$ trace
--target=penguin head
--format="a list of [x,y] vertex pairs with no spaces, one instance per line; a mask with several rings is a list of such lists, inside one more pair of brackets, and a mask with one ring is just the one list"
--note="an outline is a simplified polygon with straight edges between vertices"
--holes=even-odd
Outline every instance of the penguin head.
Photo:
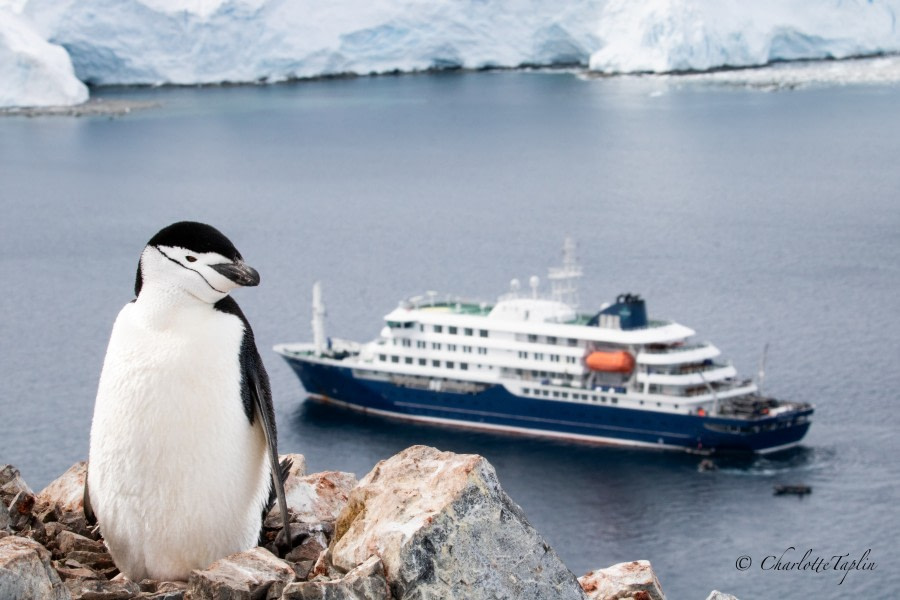
[[142,252],[137,271],[134,294],[139,297],[143,288],[151,284],[166,289],[183,291],[199,299],[212,304],[222,299],[235,288],[258,285],[260,280],[258,272],[244,262],[241,255],[229,239],[213,227],[202,223],[185,221],[175,223],[162,229],[151,238]]

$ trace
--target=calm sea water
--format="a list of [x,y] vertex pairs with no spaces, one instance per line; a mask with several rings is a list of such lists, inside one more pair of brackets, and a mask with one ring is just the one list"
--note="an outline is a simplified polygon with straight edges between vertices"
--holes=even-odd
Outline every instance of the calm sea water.
[[[3,339],[0,460],[18,465],[32,486],[39,489],[87,454],[93,398],[110,328],[119,308],[130,299],[138,253],[155,230],[177,219],[205,220],[223,230],[262,274],[262,286],[236,294],[253,326],[273,380],[282,451],[304,453],[312,470],[338,469],[363,475],[378,461],[413,443],[486,455],[507,490],[576,574],[625,560],[650,559],[670,599],[704,598],[715,587],[746,599],[876,597],[900,585],[898,426],[900,254],[900,89],[896,85],[823,87],[773,93],[676,80],[624,79],[585,81],[567,73],[509,72],[328,81],[258,88],[103,90],[96,97],[155,100],[161,107],[120,118],[0,118],[0,334]],[[315,279],[323,281],[330,335],[364,340],[376,336],[383,316],[403,297],[432,289],[492,300],[516,277],[523,280],[558,263],[564,235],[576,239],[586,275],[581,288],[582,306],[595,307],[624,291],[642,293],[653,317],[677,319],[720,347],[744,375],[755,375],[764,344],[769,343],[766,391],[817,404],[815,422],[801,449],[768,458],[722,463],[717,472],[698,473],[696,457],[597,447],[399,423],[305,401],[300,384],[270,348],[276,342],[309,340],[310,288]],[[766,555],[798,560],[808,548],[813,558],[868,553],[876,571],[843,573],[761,570]],[[804,499],[771,495],[774,483],[809,483],[814,493]],[[735,567],[741,555],[753,560],[746,572]]]

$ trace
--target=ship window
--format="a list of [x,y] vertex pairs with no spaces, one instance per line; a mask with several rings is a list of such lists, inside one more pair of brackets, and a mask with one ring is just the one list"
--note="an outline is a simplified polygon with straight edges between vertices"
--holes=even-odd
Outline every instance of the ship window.
[[470,346],[463,346],[462,349],[464,353],[471,353],[472,351],[472,347]]
[[568,341],[569,346],[577,346],[578,344],[578,340],[574,338],[569,338]]
[[537,360],[543,360],[544,357],[543,353],[535,353],[533,357]]
[[418,360],[418,364],[422,366],[425,366],[427,362],[427,360],[423,358],[419,358]]
[[556,344],[557,342],[557,338],[552,336],[548,336],[546,340],[547,344]]
[[521,359],[526,359],[528,356],[527,352],[521,351],[518,352],[518,357]]
[[455,326],[451,326],[448,328],[449,334],[456,335],[458,332],[458,328]]
[[447,348],[449,352],[450,351],[455,351],[457,350],[457,346],[454,344],[448,344]]
[[552,393],[553,397],[558,398],[559,396],[559,392],[557,391],[553,391]]
[[440,343],[433,342],[432,345],[432,349],[439,350],[441,349],[441,347]]
[[442,326],[440,325],[434,325],[433,328],[435,333],[441,333],[442,331]]
[[410,347],[411,345],[411,340],[407,339],[403,339],[402,341],[402,345],[405,347]]
[[618,403],[618,399],[612,396],[611,401],[613,404],[617,404]]
[[480,330],[479,331],[480,337],[488,337],[488,333],[487,330],[482,329]]
[[391,357],[391,362],[396,363],[400,362],[399,361],[399,357],[395,355]]
[[575,357],[569,356],[566,357],[566,362],[570,364],[574,364],[576,361]]
[[440,365],[440,361],[438,360],[433,360],[432,362],[432,366],[437,367],[441,366]]
[[420,332],[424,332],[424,324],[419,324],[418,327]]
[[466,363],[460,363],[460,369],[463,370],[468,370],[468,364]]
[[446,367],[450,369],[454,368],[454,362],[450,361],[447,361],[446,363]]
[[472,336],[473,334],[473,329],[471,328],[464,328],[464,335],[468,336]]
[[384,354],[379,354],[379,360],[384,361],[388,360],[387,359],[387,356]]
[[552,362],[559,362],[560,360],[560,356],[558,355],[551,355],[550,358]]
[[412,364],[413,362],[413,361],[412,357],[406,357],[405,359],[405,363],[408,364]]
[[537,342],[537,335],[533,334],[529,334],[528,337],[528,341],[531,342]]
[[422,348],[423,350],[426,346],[426,342],[422,341],[423,340],[418,340],[417,343],[417,348]]
[[562,392],[561,395],[562,398],[566,399],[568,398],[568,394],[566,392]]
[[487,349],[483,347],[479,347],[478,350],[478,354],[482,354],[483,355],[487,354]]

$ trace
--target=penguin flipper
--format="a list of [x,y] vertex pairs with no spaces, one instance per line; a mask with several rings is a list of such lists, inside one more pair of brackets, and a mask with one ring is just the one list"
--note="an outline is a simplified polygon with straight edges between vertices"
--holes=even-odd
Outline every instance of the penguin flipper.
[[[276,539],[276,546],[283,548],[285,553],[289,552],[292,547],[290,532],[287,506],[283,482],[282,467],[279,463],[275,430],[271,413],[271,398],[264,395],[260,380],[255,370],[250,370],[250,391],[266,437],[274,490],[276,495],[283,524],[282,531]],[[263,404],[267,398],[269,407]]]

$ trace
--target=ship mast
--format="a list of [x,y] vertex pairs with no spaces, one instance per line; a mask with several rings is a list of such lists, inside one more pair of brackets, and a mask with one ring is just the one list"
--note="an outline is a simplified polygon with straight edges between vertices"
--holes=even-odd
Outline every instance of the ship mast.
[[326,349],[326,341],[324,329],[325,306],[322,297],[321,284],[317,281],[313,285],[312,319],[311,324],[316,355],[323,355]]
[[582,275],[582,269],[575,256],[576,245],[572,237],[566,237],[563,246],[563,263],[561,267],[550,268],[548,274],[551,284],[552,299],[569,305],[573,309],[577,309],[579,302],[577,283]]

